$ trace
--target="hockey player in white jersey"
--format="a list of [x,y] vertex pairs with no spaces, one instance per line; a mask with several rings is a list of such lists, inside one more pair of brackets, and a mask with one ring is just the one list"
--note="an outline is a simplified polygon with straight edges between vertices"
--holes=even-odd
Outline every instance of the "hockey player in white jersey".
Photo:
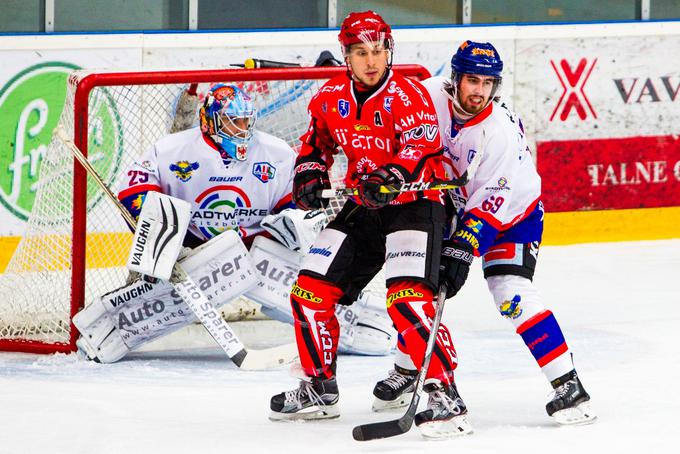
[[[192,272],[196,281],[216,308],[243,294],[261,304],[263,313],[278,320],[292,323],[293,319],[287,294],[295,278],[303,253],[327,221],[324,212],[296,210],[291,197],[295,152],[283,140],[254,129],[256,114],[251,98],[238,85],[216,84],[209,91],[199,112],[200,125],[162,138],[126,170],[118,198],[134,218],[138,218],[147,193],[155,191],[191,202],[191,218],[183,245],[194,250],[190,253],[211,256],[210,262]],[[167,282],[150,282],[139,279],[107,294],[74,316],[74,323],[82,334],[77,345],[88,358],[108,363],[117,361],[133,349],[184,326],[194,320],[193,314]],[[361,354],[386,354],[392,349],[394,333],[384,308],[376,309],[375,304],[380,298],[361,295],[356,311],[341,318],[345,323],[341,331],[344,335],[343,352]],[[229,250],[220,255],[219,264],[212,258],[218,235],[228,230],[235,230],[250,251],[251,257],[231,256]]]
[[[481,162],[470,182],[463,187],[450,191],[451,231],[443,246],[440,279],[448,283],[448,299],[456,294],[465,282],[474,256],[481,256],[484,275],[498,311],[510,321],[525,343],[554,390],[554,395],[546,407],[548,414],[561,424],[591,423],[595,418],[589,407],[589,397],[576,373],[569,348],[553,313],[546,308],[532,281],[543,229],[543,206],[541,200],[541,182],[526,141],[523,125],[518,116],[499,101],[503,62],[492,44],[465,41],[453,56],[451,80],[434,76],[423,83],[435,103],[445,154],[445,165],[451,177],[460,177],[477,153],[481,153]],[[403,405],[406,400],[400,394],[411,391],[415,375],[415,369],[400,344],[394,369],[388,378],[378,383],[374,391],[376,396],[375,409]]]

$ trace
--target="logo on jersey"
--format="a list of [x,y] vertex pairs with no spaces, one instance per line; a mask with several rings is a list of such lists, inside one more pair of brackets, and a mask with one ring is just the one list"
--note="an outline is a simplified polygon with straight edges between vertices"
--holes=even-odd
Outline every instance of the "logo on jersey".
[[558,66],[552,59],[550,62],[552,67],[556,74],[562,88],[562,92],[557,104],[550,117],[550,121],[553,121],[559,110],[560,113],[559,118],[562,122],[567,120],[573,108],[581,120],[585,120],[588,115],[586,106],[596,120],[597,116],[585,93],[585,86],[597,61],[596,57],[590,64],[586,58],[581,58],[575,68],[572,68],[566,59],[561,59]]
[[241,237],[245,236],[245,229],[241,226],[247,226],[267,215],[268,211],[264,209],[252,208],[250,198],[242,189],[232,185],[217,185],[200,194],[195,200],[196,209],[192,213],[192,224],[208,239],[213,237],[227,230],[237,230]]
[[267,162],[258,162],[253,164],[252,174],[260,180],[261,182],[266,183],[275,178],[276,168]]
[[328,108],[327,103],[325,100],[321,105],[321,109],[323,113],[327,113]]
[[468,150],[467,161],[469,165],[473,160],[477,152],[473,149],[469,149],[471,150]]
[[175,175],[180,181],[185,182],[189,181],[193,177],[193,172],[199,168],[198,162],[191,163],[188,161],[179,161],[173,164],[170,164],[169,168]]
[[384,109],[388,112],[391,113],[391,106],[393,101],[393,97],[391,96],[387,96],[384,98],[383,105]]
[[482,225],[483,225],[481,221],[472,219],[468,219],[465,223],[465,226],[475,233],[479,233],[481,230]]
[[341,117],[345,118],[349,115],[350,109],[350,105],[349,101],[343,99],[339,99],[338,102],[338,111],[341,116]]
[[130,206],[132,210],[136,213],[140,213],[146,194],[146,193],[142,194],[138,194],[138,196],[133,199]]
[[356,124],[352,127],[354,127],[355,131],[359,132],[360,131],[369,131],[371,130],[370,126],[361,124]]
[[500,304],[499,310],[502,316],[512,319],[516,319],[522,315],[523,310],[520,305],[521,297],[520,295],[515,295],[512,300],[507,300]]
[[421,159],[422,155],[422,151],[416,148],[411,145],[407,145],[399,152],[398,157],[401,159],[405,159],[417,161]]

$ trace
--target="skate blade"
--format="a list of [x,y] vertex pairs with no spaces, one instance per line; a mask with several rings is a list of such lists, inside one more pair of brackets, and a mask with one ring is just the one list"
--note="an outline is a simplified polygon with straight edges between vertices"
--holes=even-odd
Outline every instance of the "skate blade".
[[413,396],[412,392],[404,393],[396,399],[391,401],[386,401],[375,397],[372,407],[372,412],[384,412],[403,408],[409,405],[411,401]]
[[584,425],[591,424],[598,418],[592,411],[589,402],[583,402],[575,407],[562,410],[555,412],[552,416],[557,423],[561,425]]
[[437,440],[454,438],[460,436],[471,434],[473,433],[473,429],[467,418],[467,415],[460,415],[445,421],[434,421],[422,423],[419,428],[423,437],[427,439]]
[[296,421],[319,420],[338,418],[340,415],[338,403],[321,407],[319,406],[311,406],[309,407],[294,413],[284,413],[272,411],[270,412],[269,419],[273,421]]

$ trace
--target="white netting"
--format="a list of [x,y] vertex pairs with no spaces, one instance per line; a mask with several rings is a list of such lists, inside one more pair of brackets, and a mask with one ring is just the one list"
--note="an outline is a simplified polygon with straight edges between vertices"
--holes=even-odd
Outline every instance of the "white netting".
[[[84,286],[85,304],[102,294],[123,284],[127,275],[124,264],[132,237],[116,209],[93,182],[87,184],[86,282],[72,283],[71,275],[73,243],[73,159],[68,149],[55,138],[49,146],[41,168],[40,184],[24,236],[0,280],[0,340],[35,341],[58,345],[69,344],[72,305],[71,286]],[[114,191],[119,187],[122,173],[132,160],[170,130],[178,97],[192,80],[177,84],[156,84],[151,74],[145,85],[132,85],[97,87],[90,92],[87,139],[89,159],[107,184]],[[295,148],[308,123],[307,105],[311,97],[326,80],[305,80],[301,74],[300,79],[285,81],[263,80],[241,84],[253,96],[259,113],[256,127],[284,139]],[[75,87],[83,75],[73,75],[69,80],[68,97],[60,120],[70,137],[74,132],[74,97]],[[338,185],[347,163],[340,158],[334,166],[332,180]],[[342,201],[334,201],[331,211],[336,213]],[[199,84],[198,93],[204,93],[209,84]],[[384,294],[384,284],[377,284],[373,287]]]

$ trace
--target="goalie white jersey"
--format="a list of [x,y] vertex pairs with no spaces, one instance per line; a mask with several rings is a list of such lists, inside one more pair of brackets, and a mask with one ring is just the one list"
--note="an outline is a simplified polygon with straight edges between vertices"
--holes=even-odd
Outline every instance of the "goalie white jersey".
[[[536,210],[540,210],[541,181],[532,158],[519,117],[503,105],[493,102],[463,126],[454,122],[450,97],[442,90],[447,79],[440,77],[433,77],[423,82],[434,102],[438,118],[442,141],[445,148],[444,161],[447,172],[452,178],[462,175],[477,152],[482,153],[481,164],[471,180],[463,187],[450,191],[458,216],[458,229],[468,229],[477,237],[475,250],[481,255],[493,244],[494,238],[526,219]],[[527,236],[534,240],[539,226],[534,222],[525,223]]]
[[263,230],[259,222],[269,214],[293,206],[291,198],[293,167],[296,154],[284,141],[261,131],[255,131],[247,152],[247,160],[241,161],[230,159],[219,151],[196,127],[179,133],[166,136],[158,141],[125,171],[125,176],[118,197],[134,217],[138,216],[147,191],[157,191],[191,202],[191,220],[188,231],[202,243],[228,229],[236,229],[247,244]]

